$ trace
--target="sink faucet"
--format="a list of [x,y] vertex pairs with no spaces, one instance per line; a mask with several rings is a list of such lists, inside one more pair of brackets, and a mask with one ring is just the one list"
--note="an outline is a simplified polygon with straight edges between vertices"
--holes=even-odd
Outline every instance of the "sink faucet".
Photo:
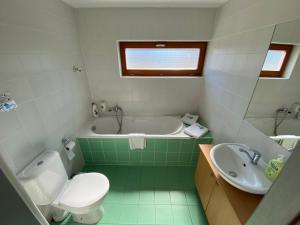
[[[261,153],[254,149],[251,149],[251,148],[248,150],[247,150],[240,148],[239,151],[244,153],[250,158],[250,162],[255,165],[257,165],[258,162],[261,157]],[[252,157],[250,153],[249,152],[249,151],[253,152],[253,153]]]

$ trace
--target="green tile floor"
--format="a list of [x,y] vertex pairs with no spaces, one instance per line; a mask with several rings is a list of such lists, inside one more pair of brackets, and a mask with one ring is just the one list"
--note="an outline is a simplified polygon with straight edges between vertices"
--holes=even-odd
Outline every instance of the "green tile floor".
[[[105,212],[103,219],[97,225],[152,225],[156,224],[161,225],[208,225],[204,212],[198,198],[194,185],[194,167],[158,167],[136,166],[89,166],[84,168],[84,172],[99,172],[104,174],[109,178],[111,186],[109,193],[104,201],[103,205]],[[77,225],[70,216],[60,223],[51,223],[51,225]]]

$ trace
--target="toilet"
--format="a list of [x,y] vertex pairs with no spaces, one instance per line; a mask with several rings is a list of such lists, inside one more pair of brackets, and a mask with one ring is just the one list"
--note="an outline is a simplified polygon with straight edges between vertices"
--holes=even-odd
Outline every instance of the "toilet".
[[76,175],[71,179],[69,180],[61,159],[59,153],[56,151],[45,151],[38,156],[17,175],[20,181],[31,198],[36,204],[42,206],[49,205],[54,208],[54,213],[53,217],[55,221],[59,221],[63,219],[67,212],[71,213],[74,221],[79,223],[90,224],[97,223],[103,216],[104,210],[102,206],[101,206],[105,197],[109,190],[109,181],[106,176],[100,173],[84,173]]

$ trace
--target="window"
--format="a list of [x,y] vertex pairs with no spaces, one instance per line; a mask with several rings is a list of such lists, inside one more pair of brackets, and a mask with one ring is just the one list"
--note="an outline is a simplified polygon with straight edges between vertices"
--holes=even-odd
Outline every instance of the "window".
[[203,68],[207,43],[205,42],[120,42],[119,45],[122,76],[201,76]]
[[279,44],[271,44],[268,51],[263,67],[261,72],[260,77],[283,77],[284,72],[290,57],[293,47],[293,45]]

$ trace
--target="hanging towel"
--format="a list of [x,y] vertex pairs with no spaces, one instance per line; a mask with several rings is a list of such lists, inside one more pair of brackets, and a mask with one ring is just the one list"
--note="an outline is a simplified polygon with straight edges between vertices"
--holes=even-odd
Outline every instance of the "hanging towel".
[[133,133],[129,134],[129,146],[131,150],[138,149],[144,149],[146,147],[146,143],[145,134],[137,133]]
[[198,138],[204,135],[208,132],[208,129],[207,128],[203,126],[198,123],[196,123],[184,129],[184,133],[192,137],[197,138]]

